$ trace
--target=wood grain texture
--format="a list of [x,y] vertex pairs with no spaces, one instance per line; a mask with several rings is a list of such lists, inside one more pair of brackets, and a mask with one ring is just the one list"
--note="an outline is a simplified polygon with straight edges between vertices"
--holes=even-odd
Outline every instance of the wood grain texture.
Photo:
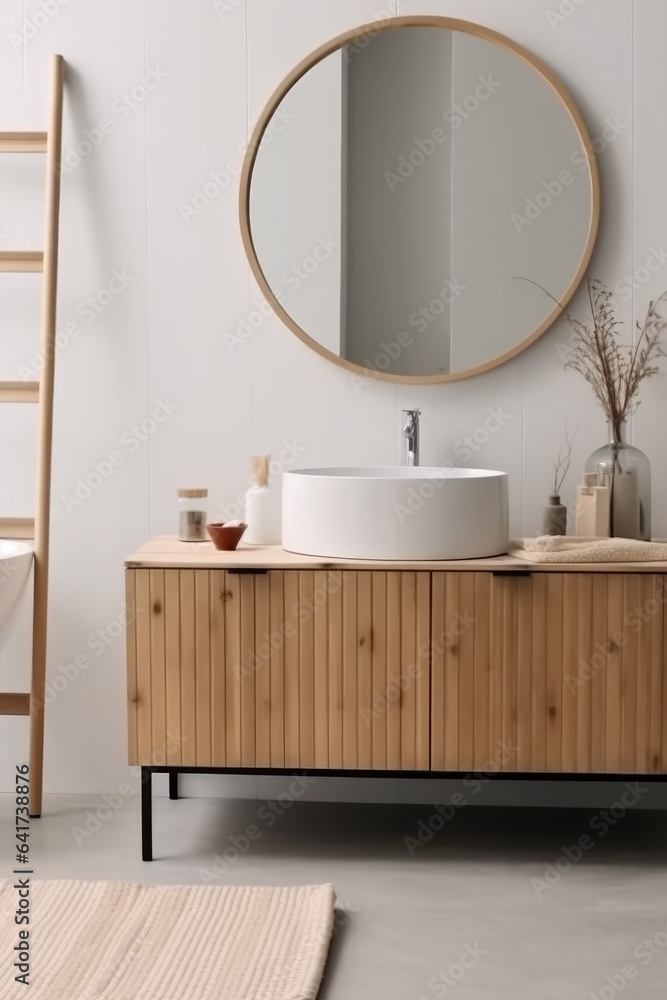
[[[576,649],[574,651],[574,660],[577,670],[595,653],[595,625],[594,590],[595,578],[590,574],[582,574],[579,578],[577,606],[578,623]],[[576,715],[573,724],[576,733],[575,752],[572,756],[575,771],[585,773],[592,771],[592,700],[593,690],[592,680],[574,689],[576,696]],[[564,663],[564,675],[563,700],[572,699],[573,684],[571,680],[572,663]]]
[[45,168],[46,191],[44,209],[43,252],[0,252],[0,270],[43,271],[40,346],[40,380],[38,415],[38,452],[34,539],[32,659],[30,691],[31,697],[29,753],[30,773],[30,814],[38,817],[41,813],[43,772],[48,605],[49,599],[50,521],[52,502],[53,425],[57,321],[57,301],[63,96],[65,64],[62,55],[51,55],[49,75],[50,81]]
[[521,576],[481,573],[316,570],[238,574],[218,569],[196,570],[128,569],[128,744],[131,763],[178,763],[202,766],[471,771],[493,768],[528,773],[667,773],[667,630],[664,574],[535,573]]
[[531,596],[529,605],[524,612],[532,619],[532,695],[531,699],[532,713],[531,724],[532,770],[546,772],[547,757],[546,742],[547,692],[547,646],[548,642],[547,629],[547,576],[534,573],[531,579]]
[[283,767],[285,762],[285,723],[284,686],[284,585],[283,574],[278,572],[270,572],[268,576],[269,584],[270,624],[269,644],[270,648],[269,654],[271,717],[271,764],[275,767]]
[[284,648],[284,698],[285,766],[297,766],[300,762],[300,705],[299,682],[299,649],[300,643],[299,620],[299,573],[295,571],[284,572],[284,599],[283,616]]
[[650,691],[649,700],[650,735],[649,748],[650,773],[659,773],[667,767],[667,761],[662,754],[662,743],[663,735],[667,729],[667,722],[664,711],[664,701],[666,685],[664,675],[665,651],[665,641],[667,641],[667,620],[665,614],[666,578],[657,574],[653,578],[653,599],[656,610],[651,623],[652,638]]
[[125,570],[125,579],[127,619],[126,638],[127,693],[128,707],[128,759],[131,764],[136,764],[138,759],[137,738],[137,733],[139,717],[138,703],[136,643],[136,622],[137,614],[136,591],[136,570]]
[[149,570],[151,629],[151,689],[152,723],[151,739],[152,749],[152,764],[166,763],[164,759],[166,744],[166,683],[165,648],[164,581],[164,570]]
[[225,714],[218,724],[223,726],[225,734],[225,756],[224,765],[229,766],[240,766],[242,757],[241,736],[242,719],[241,714],[241,691],[243,680],[247,673],[255,669],[255,663],[248,652],[244,657],[241,642],[241,598],[240,577],[233,574],[225,574],[224,581],[223,608],[225,620]]
[[299,611],[298,616],[299,638],[299,763],[307,767],[313,767],[315,759],[315,713],[314,690],[314,619],[315,615],[314,596],[314,574],[310,571],[299,573]]
[[211,693],[211,636],[209,594],[209,573],[195,573],[195,693],[196,715],[196,753],[198,766],[212,766],[212,730],[210,708],[212,702]]
[[416,615],[416,640],[414,653],[415,679],[409,678],[415,687],[416,738],[415,749],[416,770],[428,770],[430,766],[430,609],[431,578],[430,574],[421,572],[417,576]]
[[[493,612],[491,598],[491,574],[459,574],[447,572],[431,574],[431,768],[435,770],[457,770],[466,771],[484,767],[489,761],[492,702],[501,732],[502,687],[491,674],[491,641]],[[502,628],[495,631],[494,645],[499,638],[502,643]],[[427,674],[428,664],[422,667]]]
[[272,719],[271,710],[271,660],[270,581],[268,574],[254,576],[254,646],[257,663],[254,692],[255,702],[255,739],[254,758],[256,766],[271,766]]
[[179,610],[180,603],[179,574],[177,570],[164,570],[164,629],[165,651],[166,751],[168,764],[181,764],[182,760],[181,690],[180,633],[181,620]]
[[[579,605],[583,595],[583,578],[578,576],[564,576],[562,580],[563,586],[563,632],[562,647],[563,665],[577,664],[579,655],[579,633],[580,623],[590,618],[591,609]],[[562,748],[560,767],[563,771],[574,773],[577,769],[578,707],[585,691],[589,689],[587,684],[580,690],[567,685],[565,670],[561,668]]]
[[[358,573],[357,598],[358,605],[357,616],[357,697],[358,719],[357,727],[358,733],[358,767],[368,769],[373,767],[372,752],[372,735],[374,721],[372,663],[373,624],[372,609],[372,574],[368,572]],[[366,721],[371,719],[371,725]]]
[[386,613],[387,633],[387,682],[384,694],[378,702],[377,713],[386,717],[387,769],[397,770],[401,768],[402,757],[401,744],[401,727],[403,708],[403,700],[400,688],[400,679],[402,671],[402,574],[391,570],[387,575],[387,609]]
[[489,696],[490,685],[491,627],[491,575],[487,573],[476,573],[474,588],[474,608],[472,612],[472,622],[466,622],[472,633],[474,665],[474,751],[473,762],[475,767],[483,766],[490,759],[489,746],[490,707]]
[[219,570],[211,570],[209,576],[209,606],[211,637],[210,649],[211,661],[211,700],[210,711],[211,723],[212,761],[224,761],[226,757],[226,664],[225,647],[226,637],[225,592],[225,574]]
[[241,664],[247,664],[250,655],[254,655],[254,661],[249,669],[243,670],[240,681],[241,705],[241,766],[254,766],[256,759],[256,679],[266,665],[262,653],[257,651],[255,641],[255,576],[240,576],[241,625],[240,629],[241,655]]
[[[30,709],[30,693],[8,692],[0,693],[0,716],[25,716],[29,715]],[[130,752],[132,752],[132,745],[130,742]]]
[[190,766],[197,766],[196,732],[197,726],[196,701],[195,638],[195,574],[193,570],[180,570],[179,574],[179,609],[181,717],[181,763]]
[[461,581],[460,574],[449,573],[445,574],[445,610],[443,628],[434,639],[442,653],[444,676],[444,749],[446,769],[459,770],[459,723],[460,719],[459,702],[459,638],[455,630],[455,626],[460,607],[460,591]]
[[[241,541],[236,551],[219,551],[209,542],[194,546],[190,543],[180,541],[174,536],[156,536],[126,558],[125,564],[131,568],[223,569],[232,570],[248,569],[267,570],[329,570],[357,572],[369,570],[392,571],[476,573],[509,572],[523,573],[531,571],[540,575],[590,573],[597,575],[647,573],[667,573],[667,562],[629,562],[577,564],[544,564],[534,563],[510,554],[481,559],[400,561],[326,558],[292,553],[277,545],[263,547]],[[654,540],[667,542],[667,538]]]
[[619,772],[622,768],[621,754],[622,736],[622,681],[623,647],[625,636],[623,624],[624,612],[624,576],[608,577],[607,623],[608,643],[609,652],[605,669],[606,675],[606,709],[604,719],[604,729],[606,762],[605,769],[611,772]]
[[592,648],[588,661],[582,656],[576,672],[570,672],[573,679],[570,683],[588,682],[590,687],[591,705],[590,744],[590,766],[592,771],[604,771],[606,767],[607,690],[608,661],[611,651],[608,624],[608,603],[609,599],[608,578],[604,576],[593,576],[592,581]]
[[343,573],[336,571],[328,573],[327,612],[327,659],[325,664],[318,668],[326,671],[328,675],[328,761],[331,768],[343,768],[343,720],[344,716],[343,669]]
[[328,647],[329,640],[328,611],[330,588],[329,574],[323,571],[315,571],[313,575],[313,675],[314,763],[316,767],[328,767],[329,727],[329,706]]
[[387,648],[388,644],[387,621],[387,573],[372,572],[372,640],[371,644],[372,702],[372,714],[367,724],[372,733],[372,757],[373,767],[380,769],[387,767],[387,711],[376,711],[375,707],[382,708],[386,703],[388,678],[387,667]]

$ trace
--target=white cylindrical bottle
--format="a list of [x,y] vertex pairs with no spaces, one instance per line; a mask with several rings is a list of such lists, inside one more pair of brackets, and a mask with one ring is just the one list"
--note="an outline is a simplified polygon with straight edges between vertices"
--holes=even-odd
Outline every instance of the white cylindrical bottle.
[[271,489],[269,485],[269,456],[260,456],[251,458],[251,485],[246,493],[245,502],[245,519],[248,526],[243,540],[249,544],[265,545],[280,544],[281,538],[280,514],[277,491]]

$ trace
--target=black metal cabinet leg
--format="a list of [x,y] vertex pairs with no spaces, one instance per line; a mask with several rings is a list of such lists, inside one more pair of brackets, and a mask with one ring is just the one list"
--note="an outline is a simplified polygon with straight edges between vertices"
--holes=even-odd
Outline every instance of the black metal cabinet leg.
[[169,796],[170,800],[178,800],[179,796],[178,783],[178,778],[179,776],[177,771],[169,771]]
[[152,838],[152,773],[150,769],[146,767],[141,767],[141,822],[142,856],[143,861],[153,861]]

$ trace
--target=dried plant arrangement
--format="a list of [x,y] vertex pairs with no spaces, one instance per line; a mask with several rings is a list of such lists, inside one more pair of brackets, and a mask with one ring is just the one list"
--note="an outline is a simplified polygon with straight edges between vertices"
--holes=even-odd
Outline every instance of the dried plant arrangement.
[[554,475],[552,492],[552,496],[556,496],[560,497],[564,481],[570,468],[573,443],[576,435],[576,429],[570,436],[566,421],[564,426],[565,448],[560,447],[558,453],[557,459],[554,463]]
[[567,316],[572,332],[571,354],[564,366],[581,374],[589,384],[608,418],[616,441],[621,440],[621,425],[634,413],[640,402],[638,395],[643,382],[660,371],[660,362],[665,353],[662,344],[662,335],[667,325],[667,291],[650,304],[643,325],[637,322],[638,337],[633,345],[623,345],[620,340],[620,328],[611,291],[600,280],[588,279],[588,292],[592,318],[587,325],[569,314]]

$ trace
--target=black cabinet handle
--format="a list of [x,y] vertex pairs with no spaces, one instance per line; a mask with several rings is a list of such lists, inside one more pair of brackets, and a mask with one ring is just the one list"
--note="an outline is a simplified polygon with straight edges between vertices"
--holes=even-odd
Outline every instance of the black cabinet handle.
[[524,578],[532,576],[532,571],[527,569],[525,570],[508,570],[493,570],[491,574],[495,577],[519,577]]
[[264,575],[269,571],[265,568],[227,568],[226,572],[232,575]]

